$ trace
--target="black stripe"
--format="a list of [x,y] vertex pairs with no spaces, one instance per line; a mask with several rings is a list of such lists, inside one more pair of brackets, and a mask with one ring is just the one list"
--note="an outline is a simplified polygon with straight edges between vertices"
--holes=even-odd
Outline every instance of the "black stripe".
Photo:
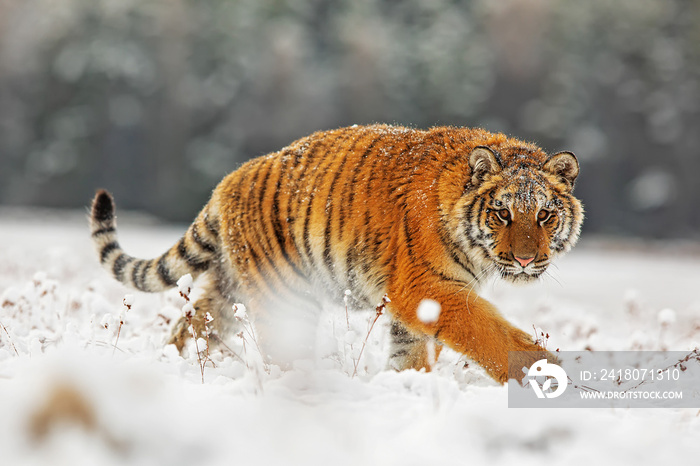
[[315,191],[311,191],[308,198],[308,202],[305,215],[303,228],[302,239],[302,244],[306,255],[312,268],[316,269],[315,268],[315,263],[311,249],[310,240],[310,228],[311,207],[313,202]]
[[333,260],[331,254],[331,243],[330,239],[331,233],[331,219],[327,219],[326,228],[324,233],[325,239],[324,249],[323,254],[323,261],[328,271],[331,276],[331,280],[335,281],[335,271],[333,265]]
[[195,243],[203,250],[212,254],[215,254],[217,251],[216,247],[210,243],[200,236],[197,225],[198,224],[194,223],[191,228],[192,238]]
[[115,260],[113,264],[113,273],[115,277],[118,281],[122,282],[124,279],[123,275],[124,267],[136,259],[131,257],[124,253],[121,253]]
[[[254,265],[267,290],[275,295],[279,293],[288,293],[305,301],[310,301],[312,298],[307,294],[297,288],[292,286],[286,281],[281,278],[272,264],[272,267],[268,267],[264,270],[270,270],[269,274],[264,272],[261,266],[262,258],[257,254],[253,248],[250,248],[250,255],[254,263]],[[274,278],[270,275],[274,272],[277,276],[274,284],[270,280]],[[269,257],[265,256],[265,258],[269,261]]]
[[[340,203],[339,216],[339,241],[342,241],[345,231],[345,222],[346,212],[352,212],[352,207],[354,200],[355,191],[357,190],[357,172],[363,167],[365,159],[373,150],[375,145],[383,136],[370,133],[364,133],[360,136],[363,140],[366,135],[374,136],[372,140],[355,165],[353,166],[348,174],[352,173],[350,182],[345,184],[341,197],[342,202]],[[344,199],[348,199],[347,203]]]
[[267,159],[265,164],[262,165],[261,170],[265,169],[264,175],[259,188],[258,197],[257,201],[258,205],[257,211],[262,213],[262,209],[265,199],[268,187],[268,182],[272,171],[275,165],[274,160]]
[[116,230],[116,228],[112,226],[108,226],[110,227],[104,227],[99,229],[92,232],[92,237],[95,237],[110,233],[114,233]]
[[306,215],[304,220],[303,241],[304,248],[315,269],[315,263],[310,243],[310,224],[314,200],[316,199],[316,193],[320,186],[323,182],[330,168],[333,164],[333,159],[331,154],[333,150],[347,140],[349,136],[345,134],[341,134],[336,136],[330,143],[325,153],[328,163],[321,168],[320,163],[317,167],[311,191],[309,195],[309,201],[306,207]]
[[177,251],[180,257],[187,262],[188,266],[195,271],[199,271],[206,270],[209,266],[209,260],[199,260],[199,258],[191,254],[187,247],[185,237],[182,237],[178,243],[177,247]]
[[[291,158],[287,157],[284,164],[279,171],[279,176],[275,184],[276,188],[273,198],[272,207],[271,218],[273,232],[279,248],[283,257],[287,263],[298,276],[305,277],[305,275],[296,263],[291,258],[286,246],[286,240],[283,233],[282,221],[280,217],[279,201],[281,183],[281,179],[288,173]],[[288,205],[292,200],[287,197],[287,198]],[[287,230],[291,230],[290,226]]]
[[468,285],[468,282],[450,277],[444,274],[441,270],[434,268],[432,263],[428,262],[426,258],[415,253],[415,247],[413,238],[409,230],[406,214],[404,214],[403,225],[403,230],[406,240],[407,251],[412,263],[421,264],[425,267],[425,270],[420,273],[417,278],[429,272],[447,282],[458,283]]
[[[288,224],[299,219],[300,210],[302,200],[296,192],[303,190],[303,184],[300,189],[300,182],[305,183],[304,176],[308,168],[308,161],[312,159],[318,149],[325,145],[325,139],[320,136],[313,141],[313,146],[307,148],[306,152],[300,153],[298,150],[295,154],[293,171],[299,171],[299,176],[295,179],[295,183],[290,192],[295,194],[290,199],[287,205],[286,217]],[[288,230],[290,238],[303,264],[303,267],[309,271],[311,265],[305,259],[294,231],[293,225]],[[290,173],[290,180],[295,178]],[[294,215],[292,215],[292,207],[294,207]],[[307,162],[302,166],[302,161]]]
[[370,227],[371,219],[369,210],[365,210],[364,215],[364,239],[362,247],[362,252],[363,266],[362,270],[365,275],[370,271],[371,265],[375,258],[373,257],[368,258],[368,251],[370,243],[370,234],[374,232],[374,229]]
[[[375,135],[372,141],[352,169],[351,183],[347,183],[340,198],[343,200],[348,198],[348,202],[341,202],[339,212],[339,223],[340,225],[338,241],[342,241],[345,231],[344,225],[346,208],[351,214],[354,200],[354,196],[357,189],[357,173],[364,164],[364,161],[374,149],[377,142],[381,140],[382,135]],[[350,226],[350,231],[353,235],[351,244],[346,253],[346,272],[347,280],[350,285],[354,285],[357,280],[357,272],[354,270],[356,257],[356,249],[355,247],[362,232],[358,232],[354,226]],[[349,189],[347,198],[345,192]]]
[[[452,261],[465,270],[472,276],[472,278],[476,276],[474,271],[473,271],[468,257],[451,237],[448,230],[449,228],[447,224],[447,216],[443,214],[440,218],[441,224],[437,227],[440,240],[449,253]],[[447,167],[453,164],[457,156],[454,153],[451,158],[445,161],[442,171],[438,177],[438,186],[442,185],[442,175],[447,172]],[[492,190],[487,195],[492,195]]]
[[[257,227],[253,234],[257,235],[254,239],[255,243],[249,243],[250,258],[252,259],[260,277],[268,288],[273,291],[284,288],[293,294],[299,294],[298,290],[287,285],[287,281],[283,279],[278,270],[277,264],[275,260],[265,249],[265,244],[259,240],[261,236],[260,225],[263,216],[260,212],[256,212],[256,219],[260,221],[250,222],[250,227]],[[260,167],[255,167],[259,169],[254,174],[255,179],[254,184],[256,184],[260,181],[261,173]],[[251,195],[245,204],[250,208],[256,208],[251,203],[255,196]],[[272,278],[273,273],[277,278],[277,284],[271,284],[268,279]],[[258,254],[253,246],[257,246],[262,250],[262,254]],[[267,245],[267,250],[270,250],[270,243],[264,238]],[[263,260],[264,260],[267,266],[263,269]],[[241,198],[239,205],[243,203]]]
[[112,241],[104,246],[103,247],[100,253],[100,261],[101,263],[105,263],[107,259],[107,257],[112,251],[120,249],[119,245],[116,241]]
[[219,236],[219,223],[218,218],[212,218],[207,211],[204,216],[204,222],[207,229],[212,235],[218,238]]
[[355,249],[352,244],[348,249],[346,255],[346,279],[351,288],[353,288],[357,282],[357,273],[354,268],[355,254]]
[[403,220],[403,225],[402,225],[407,247],[408,252],[410,256],[414,256],[413,247],[414,249],[412,235],[409,230],[407,215],[408,214],[404,213]]
[[177,251],[180,257],[183,259],[187,260],[188,254],[187,248],[185,242],[185,238],[181,237],[177,244]]
[[158,275],[163,283],[168,286],[172,287],[176,284],[176,280],[172,277],[169,269],[166,263],[167,253],[158,259],[157,264],[157,271]]
[[[481,196],[478,200],[478,207],[476,207],[475,211],[478,217],[476,221],[480,223],[480,222],[482,218],[482,214],[486,212],[484,208],[486,201],[485,197]],[[474,219],[469,219],[472,220]]]
[[[563,225],[558,233],[559,241],[556,251],[559,252],[563,251],[568,243],[570,238],[573,231],[573,216],[569,215],[565,215],[565,220],[561,224],[566,223],[565,228]],[[564,229],[569,230],[569,234],[565,237],[562,236]]]
[[365,165],[365,161],[369,155],[373,152],[376,144],[382,139],[382,135],[375,135],[375,137],[365,150],[361,156],[357,163],[352,170],[352,180],[350,185],[351,189],[349,193],[348,200],[348,210],[352,211],[355,194],[358,190],[357,183],[357,174]]
[[[266,278],[266,274],[264,274],[261,265],[261,259],[252,247],[248,247],[250,259],[252,259],[253,265],[263,283],[268,290],[268,292],[274,293],[279,291],[276,286],[271,285]],[[259,289],[259,283],[258,286]]]
[[[380,289],[383,288],[386,283],[388,279],[388,275],[387,274],[383,274],[378,278],[374,281],[375,287]],[[382,265],[381,269],[386,269],[387,264],[386,263]]]
[[[472,278],[475,278],[477,274],[468,262],[468,257],[453,245],[449,245],[445,244],[448,250],[451,258],[453,262],[454,262],[471,275],[472,275]],[[463,256],[466,261],[461,258],[459,252]]]
[[142,290],[146,290],[147,289],[146,284],[146,278],[150,269],[153,265],[153,261],[145,261],[145,266],[143,266],[139,279],[138,286],[138,288]]
[[[276,159],[270,162],[269,167],[264,177],[263,184],[259,198],[259,216],[264,238],[263,251],[272,251],[272,247],[270,227],[277,243],[280,247],[281,254],[292,269],[299,277],[305,279],[305,275],[294,262],[292,262],[285,247],[280,244],[280,239],[284,244],[284,239],[281,235],[281,228],[276,226],[273,222],[268,226],[262,207],[263,202],[268,189],[269,180],[272,171],[275,167],[275,163],[280,159]],[[284,286],[287,282],[278,270],[279,266],[276,259],[271,258],[269,254],[265,254],[267,261],[270,265],[270,269],[276,273],[278,279]],[[272,209],[274,213],[276,207],[277,199],[273,197],[273,205]],[[279,180],[283,175],[283,171],[281,167],[279,170]],[[278,215],[274,215],[271,211],[270,216],[275,217],[279,221]],[[277,180],[275,187],[280,183]],[[279,188],[277,188],[276,197]]]
[[[468,258],[454,242],[450,237],[443,219],[441,219],[442,224],[437,227],[440,240],[448,251],[453,262],[454,262],[474,277],[476,276],[472,268]],[[464,255],[464,260],[460,257]]]
[[99,190],[93,202],[92,211],[91,215],[93,220],[99,223],[112,222],[114,215],[114,203],[110,194],[104,190]]
[[274,232],[269,231],[274,228],[268,225],[263,207],[268,189],[268,184],[272,170],[275,168],[276,159],[265,159],[265,164],[260,168],[265,170],[259,189],[257,199],[257,206],[255,209],[256,215],[262,234],[258,239],[258,240],[267,256],[270,254],[272,250],[271,238]]
[[[381,155],[376,155],[372,160],[366,187],[366,196],[370,199],[373,195],[372,184],[375,180],[378,173],[385,177],[387,173],[386,167],[382,167],[382,170],[377,170],[377,165],[380,161],[385,164],[391,159],[391,155],[396,153],[397,146],[393,145],[394,142],[400,142],[403,148],[408,149],[408,145],[405,141],[405,136],[397,141],[392,139],[392,146],[388,148],[384,147],[381,152]],[[400,154],[403,152],[399,151],[397,152]]]
[[[326,222],[324,234],[324,251],[323,256],[326,267],[331,275],[332,280],[336,279],[331,253],[332,233],[332,227],[334,208],[335,187],[339,179],[344,173],[344,169],[348,159],[349,154],[353,152],[359,140],[356,136],[348,149],[343,152],[341,164],[336,170],[330,185],[327,201],[328,209],[326,218]],[[339,230],[342,230],[343,225],[339,217]],[[343,200],[341,197],[339,204],[342,204]]]
[[[370,163],[369,175],[367,178],[367,182],[365,192],[366,198],[371,198],[373,193],[372,192],[372,184],[374,180],[377,173],[376,167],[381,158],[381,155],[375,155]],[[385,175],[384,171],[382,171],[381,175]]]
[[[274,159],[264,158],[257,164],[256,168],[255,177],[252,185],[257,191],[254,192],[251,190],[247,203],[248,207],[255,216],[259,219],[261,224],[263,219],[262,210],[267,190],[267,184],[272,170],[274,166]],[[263,238],[267,238],[266,234]]]
[[265,235],[262,224],[262,217],[260,210],[258,191],[261,178],[264,177],[265,159],[259,158],[251,167],[251,173],[247,173],[246,179],[242,181],[241,186],[247,186],[246,198],[242,195],[235,211],[244,214],[243,221],[243,232],[245,240],[253,254],[253,246],[258,246],[263,249],[263,255],[267,260],[268,263],[274,267],[274,262],[269,256],[263,243],[265,239]]
[[210,265],[210,261],[196,261],[192,258],[188,258],[188,265],[192,270],[196,272],[200,272],[208,269]]
[[421,340],[421,339],[412,334],[402,325],[396,322],[392,322],[391,331],[392,343],[396,345],[410,345],[415,343]]
[[459,256],[455,251],[451,251],[451,256],[452,260],[469,273],[474,278],[476,278],[477,274],[467,262],[462,260]]
[[143,260],[138,260],[134,265],[132,269],[131,279],[132,283],[132,285],[138,288],[138,281],[137,281],[140,274],[140,269],[144,262]]
[[402,345],[406,346],[410,346],[416,343],[421,340],[411,335],[407,332],[401,333],[392,333],[392,343],[396,346]]
[[[255,203],[256,199],[256,192],[260,179],[263,174],[262,167],[264,169],[263,160],[259,158],[257,162],[254,166],[254,172],[252,175],[252,179],[246,180],[245,185],[247,188],[247,195],[244,212],[251,216],[253,213],[257,212]],[[241,196],[241,200],[243,200],[243,196]],[[253,226],[252,221],[250,226]]]
[[[295,179],[292,172],[296,169],[297,157],[295,157],[295,161],[292,168],[289,173],[287,182],[290,184],[289,189],[289,194],[287,197],[287,203],[286,208],[283,218],[282,216],[280,222],[284,221],[286,225],[286,230],[290,240],[291,240],[293,250],[298,255],[301,266],[306,267],[305,262],[295,235],[294,224],[298,217],[299,199],[297,192],[299,187],[299,178]],[[292,207],[295,207],[295,211],[292,215]]]

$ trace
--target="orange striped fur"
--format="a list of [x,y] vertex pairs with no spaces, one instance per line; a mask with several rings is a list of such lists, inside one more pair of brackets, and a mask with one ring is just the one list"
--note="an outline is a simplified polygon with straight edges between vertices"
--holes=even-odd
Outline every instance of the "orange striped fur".
[[[533,281],[543,274],[553,257],[570,249],[577,241],[583,217],[582,205],[571,193],[578,171],[577,159],[568,151],[549,156],[537,146],[479,129],[440,127],[424,130],[373,124],[315,133],[279,151],[250,161],[224,178],[182,239],[158,259],[140,260],[126,254],[117,242],[113,200],[107,192],[99,191],[92,204],[91,231],[102,264],[122,283],[150,293],[167,289],[186,273],[206,276],[205,293],[195,305],[199,322],[194,325],[202,333],[201,317],[208,311],[214,316],[213,329],[221,334],[233,331],[232,304],[240,301],[250,309],[265,342],[272,346],[288,337],[297,345],[311,345],[306,332],[292,322],[313,322],[324,298],[342,300],[346,289],[352,290],[353,306],[372,307],[387,293],[392,321],[392,350],[390,364],[397,369],[429,368],[427,344],[432,341],[461,352],[484,367],[493,378],[503,383],[508,379],[507,351],[528,350],[548,354],[526,333],[510,325],[491,304],[478,295],[479,285],[494,273],[514,282]],[[437,322],[422,322],[415,314],[421,301],[429,297],[442,305]],[[187,337],[186,324],[181,321],[174,330],[172,342],[181,347]],[[296,354],[283,344],[282,359]]]

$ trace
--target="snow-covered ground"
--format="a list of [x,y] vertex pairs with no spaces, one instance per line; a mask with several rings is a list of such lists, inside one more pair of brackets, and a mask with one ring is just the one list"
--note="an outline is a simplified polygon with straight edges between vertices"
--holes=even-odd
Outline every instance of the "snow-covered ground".
[[[295,464],[314,465],[535,464],[695,464],[700,456],[700,418],[698,409],[514,409],[507,406],[507,388],[495,384],[472,364],[467,369],[457,354],[444,350],[433,373],[386,371],[386,316],[379,318],[358,364],[357,376],[352,375],[373,311],[351,313],[349,333],[343,306],[331,307],[323,314],[317,345],[319,361],[299,363],[289,372],[260,366],[250,334],[228,339],[230,350],[214,351],[202,377],[195,351],[185,358],[163,343],[169,332],[167,321],[179,317],[183,301],[176,290],[153,295],[132,292],[120,286],[98,267],[82,213],[4,210],[0,212],[0,464],[141,465]],[[576,350],[668,349],[686,351],[700,345],[700,247],[687,244],[669,248],[585,240],[538,284],[515,288],[495,280],[483,291],[507,316],[524,329],[540,328],[550,335],[549,349]],[[131,253],[152,258],[174,243],[185,228],[164,227],[120,216],[121,244]],[[133,307],[127,311],[123,303],[126,294],[133,294]]]

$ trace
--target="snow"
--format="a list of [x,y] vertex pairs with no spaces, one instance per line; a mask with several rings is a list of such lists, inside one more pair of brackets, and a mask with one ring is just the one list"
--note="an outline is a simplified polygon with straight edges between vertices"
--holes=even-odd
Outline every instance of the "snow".
[[240,320],[248,320],[247,311],[245,307],[242,303],[237,303],[232,306],[232,308],[234,311],[234,317]]
[[437,301],[430,299],[423,299],[419,304],[417,311],[417,316],[420,321],[424,323],[432,323],[437,322],[439,317],[441,309],[441,305]]
[[194,305],[190,302],[186,302],[182,307],[182,313],[183,317],[185,317],[194,316],[195,312]]
[[193,284],[193,277],[189,274],[185,274],[176,282],[179,292],[183,294],[188,295]]
[[124,296],[123,303],[125,307],[129,308],[132,306],[133,306],[135,298],[133,294],[127,294]]
[[669,308],[665,308],[658,312],[657,318],[660,325],[665,326],[672,324],[676,322],[676,314],[674,310]]
[[349,345],[351,345],[358,341],[358,337],[357,333],[351,330],[348,330],[345,334],[343,338],[344,342]]
[[[176,289],[157,294],[136,293],[116,283],[97,265],[84,216],[63,212],[39,219],[0,210],[0,463],[9,465],[228,464],[380,465],[457,464],[638,464],[691,464],[700,454],[698,409],[508,409],[506,388],[493,383],[480,368],[445,349],[431,373],[385,371],[388,353],[388,317],[381,316],[368,338],[367,332],[376,310],[349,313],[349,330],[342,301],[323,312],[317,338],[317,361],[298,361],[289,371],[261,364],[250,333],[225,340],[233,351],[212,349],[202,380],[196,351],[183,356],[164,343],[185,302]],[[535,328],[549,334],[549,349],[576,350],[667,349],[685,351],[700,345],[700,299],[695,292],[700,281],[700,255],[697,247],[663,249],[584,240],[539,283],[515,288],[496,280],[485,284],[484,294],[513,322],[526,330]],[[124,213],[120,217],[120,242],[129,253],[152,258],[176,242],[185,228],[157,227],[131,221]],[[124,320],[117,339],[120,315]],[[357,362],[365,338],[368,342]],[[199,291],[195,280],[191,293]]]

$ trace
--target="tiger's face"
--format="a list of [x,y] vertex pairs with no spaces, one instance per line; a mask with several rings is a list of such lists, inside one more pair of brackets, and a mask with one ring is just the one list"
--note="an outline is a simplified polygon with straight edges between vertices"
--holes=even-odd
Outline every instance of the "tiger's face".
[[466,210],[468,225],[466,233],[472,246],[477,245],[481,253],[485,270],[497,272],[504,279],[518,283],[533,281],[544,273],[555,256],[569,250],[578,239],[583,216],[581,204],[571,193],[578,171],[578,163],[574,155],[569,152],[555,154],[543,163],[527,154],[509,156],[504,168],[502,159],[486,147],[478,147],[472,153],[469,160],[472,171],[471,185],[477,188],[477,194]]

